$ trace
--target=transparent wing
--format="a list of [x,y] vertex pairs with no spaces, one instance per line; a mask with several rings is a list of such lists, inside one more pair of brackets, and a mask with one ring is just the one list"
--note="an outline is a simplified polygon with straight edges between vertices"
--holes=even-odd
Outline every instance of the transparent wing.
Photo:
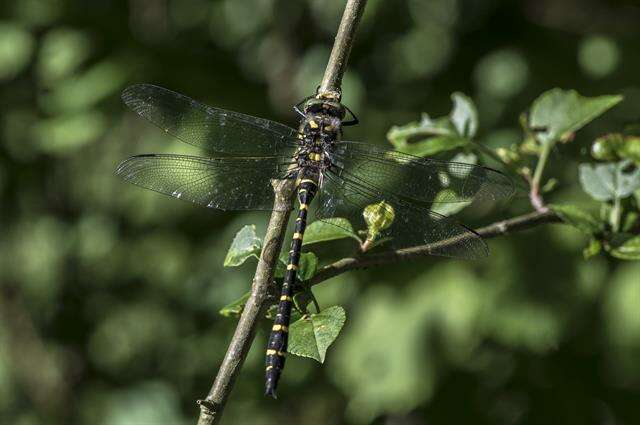
[[285,178],[291,159],[278,157],[254,158],[204,158],[191,156],[167,154],[150,154],[130,157],[118,166],[116,173],[124,179],[139,186],[200,205],[223,210],[272,210],[274,197],[270,179]]
[[186,143],[191,144],[217,154],[245,156],[268,156],[292,153],[296,146],[297,131],[285,125],[272,121],[204,105],[188,97],[157,86],[146,84],[129,86],[122,94],[123,102],[135,112],[168,133]]
[[393,214],[394,218],[390,227],[380,231],[377,240],[384,241],[381,246],[387,248],[398,249],[421,245],[431,245],[431,254],[448,257],[471,259],[487,257],[488,253],[487,246],[477,233],[451,219],[431,211],[425,206],[411,203],[401,199],[391,193],[385,193],[373,187],[367,186],[353,180],[354,176],[347,171],[334,168],[326,171],[323,175],[323,183],[318,200],[316,215],[319,219],[335,217],[347,218],[355,230],[366,230],[367,226],[363,213],[367,206],[384,202],[384,208]]
[[349,171],[354,181],[374,186],[385,191],[391,192],[401,197],[417,200],[428,204],[466,202],[477,199],[486,200],[496,200],[510,197],[514,192],[514,185],[510,178],[496,170],[477,165],[424,158],[398,152],[381,149],[367,144],[354,142],[340,142],[333,146],[332,163]]

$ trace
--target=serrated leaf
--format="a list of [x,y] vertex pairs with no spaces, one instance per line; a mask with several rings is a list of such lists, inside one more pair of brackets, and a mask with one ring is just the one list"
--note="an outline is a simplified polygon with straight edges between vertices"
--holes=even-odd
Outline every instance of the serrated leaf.
[[609,201],[618,198],[624,198],[630,195],[640,187],[640,168],[634,167],[630,167],[631,162],[626,160],[615,163],[610,163],[593,165],[589,164],[579,164],[579,171],[580,182],[585,192],[589,194],[593,199],[600,201]]
[[618,235],[617,239],[613,247],[608,252],[614,257],[625,260],[640,260],[640,235]]
[[312,358],[321,363],[324,362],[327,349],[335,340],[339,334],[346,320],[346,314],[344,309],[340,306],[333,306],[323,310],[319,313],[306,316],[295,322],[289,328],[289,344],[288,351],[292,354],[299,356]]
[[247,292],[240,297],[236,300],[230,303],[218,311],[220,315],[227,317],[238,317],[242,312],[246,303],[249,298],[251,293]]
[[581,96],[575,90],[564,90],[555,88],[544,93],[533,102],[530,113],[529,127],[533,129],[540,129],[536,133],[536,139],[542,143],[555,143],[566,138],[599,116],[622,100],[622,95],[609,95],[590,98]]
[[559,216],[562,221],[576,228],[582,232],[589,235],[597,234],[602,228],[601,222],[590,213],[585,210],[573,205],[560,205],[555,204],[547,206]]
[[451,121],[456,129],[459,136],[470,139],[474,137],[477,131],[478,125],[478,112],[472,100],[467,96],[459,92],[454,92],[451,97],[454,103],[450,116]]
[[224,267],[235,267],[244,263],[248,258],[252,257],[259,258],[259,255],[262,248],[262,241],[256,234],[256,229],[255,225],[246,225],[237,233],[227,253],[224,263]]
[[351,224],[347,219],[335,217],[321,220],[317,220],[311,223],[306,229],[303,241],[303,245],[307,245],[341,239],[351,237],[358,241],[361,241],[355,232],[354,232]]

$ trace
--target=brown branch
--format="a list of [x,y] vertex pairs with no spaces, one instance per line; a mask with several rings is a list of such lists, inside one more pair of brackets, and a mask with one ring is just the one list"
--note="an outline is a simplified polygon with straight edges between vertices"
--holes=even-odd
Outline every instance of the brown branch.
[[[358,258],[354,257],[344,258],[322,268],[310,281],[310,285],[315,285],[346,272],[352,270],[385,265],[426,256],[431,254],[436,248],[441,248],[460,241],[460,236],[430,244],[364,256]],[[485,239],[491,238],[537,226],[542,224],[560,222],[559,216],[550,211],[544,212],[534,212],[491,224],[476,230],[478,234]]]
[[346,70],[349,56],[354,40],[355,34],[366,5],[366,0],[348,0],[344,11],[338,31],[336,35],[331,53],[325,72],[319,91],[321,93],[340,90],[343,76]]
[[198,425],[211,425],[219,423],[222,413],[254,338],[259,321],[264,314],[269,287],[273,280],[275,265],[279,255],[289,219],[294,190],[294,181],[290,179],[274,182],[274,189],[276,196],[272,213],[264,240],[264,244],[252,284],[251,294],[242,312],[232,339],[214,382],[206,398],[198,401],[200,408],[200,413]]
[[[273,276],[287,226],[294,194],[294,181],[290,179],[274,183],[276,198],[265,238],[263,248],[254,277],[251,294],[244,308],[224,359],[213,384],[206,398],[198,401],[200,408],[199,425],[213,425],[219,423],[224,408],[255,336],[258,323],[264,312],[269,288],[273,280]],[[321,86],[321,91],[340,91],[342,79],[357,27],[367,0],[348,0],[343,15]]]

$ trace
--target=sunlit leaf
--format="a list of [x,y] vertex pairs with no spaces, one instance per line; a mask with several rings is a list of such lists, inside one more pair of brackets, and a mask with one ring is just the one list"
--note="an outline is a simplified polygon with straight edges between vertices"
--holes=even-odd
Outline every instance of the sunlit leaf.
[[335,340],[339,334],[346,320],[346,314],[344,309],[340,306],[333,306],[323,310],[319,313],[306,316],[291,324],[289,331],[289,345],[288,349],[290,353],[299,356],[312,358],[321,363],[324,362],[327,349]]
[[308,245],[316,243],[347,238],[351,237],[359,241],[360,240],[347,219],[335,217],[321,220],[317,220],[311,223],[306,229],[303,242],[303,245]]
[[472,201],[449,202],[451,199],[455,199],[457,195],[453,190],[449,189],[444,189],[438,193],[434,199],[431,210],[437,213],[447,216],[455,214],[462,210],[472,203]]
[[614,246],[608,251],[614,257],[625,260],[640,260],[640,235],[632,235],[627,234],[623,235],[617,235],[619,236],[615,242]]
[[35,45],[34,39],[30,32],[18,25],[12,23],[0,22],[0,80],[4,80],[13,78],[27,66],[32,55]]
[[121,90],[126,80],[127,70],[124,64],[111,60],[106,60],[95,65],[81,74],[71,76],[57,84],[52,92],[43,95],[40,102],[49,112],[54,113],[61,111],[72,111],[85,109],[93,106],[97,103]]
[[579,169],[580,182],[584,191],[588,193],[593,199],[600,201],[609,201],[618,198],[624,198],[630,195],[636,190],[640,188],[640,168],[632,166],[630,161],[625,160],[617,163],[595,164],[580,164]]
[[399,151],[419,156],[429,156],[459,148],[468,145],[477,131],[478,121],[477,111],[471,99],[461,93],[453,93],[454,106],[449,116],[432,119],[428,114],[424,113],[420,121],[412,122],[405,125],[392,127],[387,134],[388,141]]
[[458,135],[469,139],[474,137],[477,131],[478,125],[478,112],[472,100],[467,96],[460,92],[456,92],[452,94],[454,106],[450,116],[451,121],[455,127]]
[[576,228],[585,234],[592,235],[602,231],[602,224],[589,212],[575,205],[563,204],[564,205],[557,204],[548,205],[548,207],[559,216],[562,221]]
[[94,141],[103,134],[107,126],[106,118],[102,113],[95,111],[85,111],[75,114],[65,115],[54,118],[39,121],[33,129],[35,138],[41,151],[54,154],[64,155],[74,151]]
[[262,240],[257,236],[255,225],[246,225],[237,233],[227,253],[224,263],[224,267],[235,267],[241,265],[250,257],[259,258],[259,255],[262,248]]
[[45,85],[50,85],[70,75],[89,57],[90,51],[90,42],[88,36],[79,31],[63,28],[55,28],[46,34],[43,39],[39,54],[37,66],[37,71],[40,79]]
[[574,90],[564,90],[556,88],[544,93],[534,101],[531,108],[529,124],[530,128],[536,130],[536,139],[542,143],[555,143],[570,137],[572,133],[578,130],[599,116],[622,100],[622,95],[612,95],[589,98],[581,96]]

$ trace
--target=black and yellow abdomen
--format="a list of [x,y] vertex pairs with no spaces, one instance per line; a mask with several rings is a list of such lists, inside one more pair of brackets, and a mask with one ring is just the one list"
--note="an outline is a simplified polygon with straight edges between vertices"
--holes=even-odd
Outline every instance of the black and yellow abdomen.
[[275,392],[281,372],[284,367],[288,340],[288,330],[291,315],[293,299],[293,287],[295,283],[306,225],[309,204],[313,199],[317,190],[317,185],[312,179],[302,179],[298,185],[298,196],[299,206],[288,260],[275,320],[270,335],[266,352],[266,386],[265,393],[275,398]]

